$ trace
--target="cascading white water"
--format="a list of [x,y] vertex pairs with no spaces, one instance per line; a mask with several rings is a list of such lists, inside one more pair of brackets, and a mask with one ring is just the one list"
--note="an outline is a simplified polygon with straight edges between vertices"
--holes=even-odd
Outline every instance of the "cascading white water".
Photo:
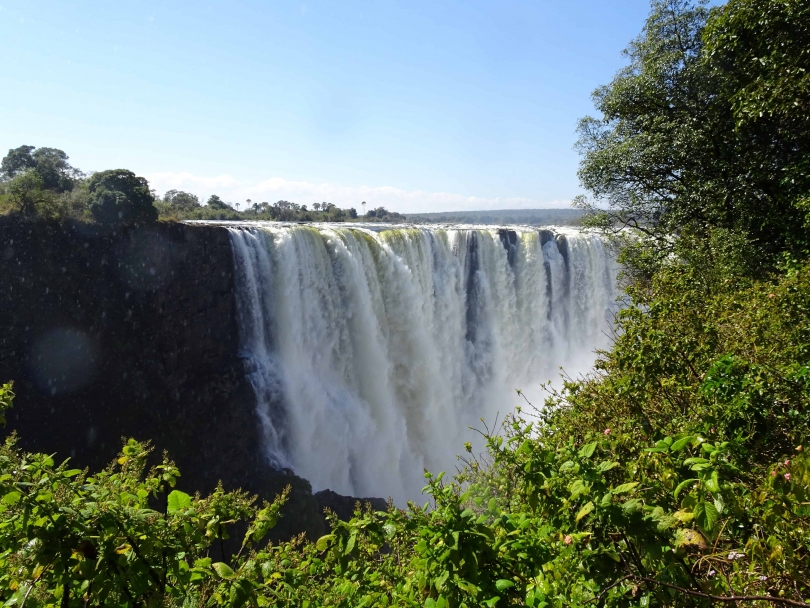
[[575,373],[592,364],[594,349],[604,346],[615,305],[616,266],[598,237],[569,230],[564,233],[525,228],[406,228],[372,229],[339,225],[285,225],[274,223],[229,225],[235,260],[241,347],[255,392],[269,461],[276,467],[291,467],[318,489],[328,488],[353,496],[392,496],[398,504],[420,497],[424,470],[452,470],[464,442],[474,439],[468,427],[513,410],[517,387],[532,395],[531,389],[558,375],[560,365]]

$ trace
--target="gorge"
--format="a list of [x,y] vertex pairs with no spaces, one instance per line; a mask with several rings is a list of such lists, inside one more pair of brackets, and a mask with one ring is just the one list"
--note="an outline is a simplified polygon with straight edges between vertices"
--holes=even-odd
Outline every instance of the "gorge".
[[0,223],[0,343],[0,379],[14,381],[17,398],[7,428],[18,431],[22,448],[52,452],[81,466],[102,467],[114,457],[123,436],[152,440],[157,455],[166,449],[184,474],[179,485],[189,491],[210,492],[218,482],[269,498],[291,484],[293,492],[275,533],[280,539],[305,530],[312,537],[324,532],[323,506],[348,508],[336,495],[393,497],[397,505],[420,496],[422,469],[454,471],[455,457],[475,435],[467,427],[492,422],[515,407],[518,387],[539,404],[538,383],[558,377],[560,365],[573,375],[591,365],[594,349],[609,343],[605,332],[615,307],[615,266],[598,237],[568,229],[303,225],[272,223],[160,223],[150,227],[109,232],[90,225],[19,221],[4,217]]

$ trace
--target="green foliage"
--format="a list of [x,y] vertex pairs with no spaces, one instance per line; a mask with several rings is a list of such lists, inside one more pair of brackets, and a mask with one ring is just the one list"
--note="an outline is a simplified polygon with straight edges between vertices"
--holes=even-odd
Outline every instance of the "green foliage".
[[7,189],[10,201],[16,210],[24,216],[30,217],[36,215],[48,206],[49,198],[48,193],[44,191],[44,185],[41,176],[33,169],[29,169],[18,173],[7,183]]
[[[164,194],[163,201],[168,204],[181,209],[193,209],[201,207],[198,196],[185,192],[172,189],[168,191]],[[209,206],[211,203],[209,199]]]
[[220,197],[216,195],[212,195],[207,202],[207,206],[213,209],[220,210],[232,209],[232,207],[226,204]]
[[81,177],[81,172],[74,168],[67,162],[69,157],[61,150],[53,148],[41,147],[33,152],[31,156],[34,161],[36,170],[42,178],[45,189],[60,193],[72,190],[77,179]]
[[67,162],[69,158],[66,153],[59,149],[43,147],[39,148],[25,145],[9,151],[0,164],[0,174],[6,180],[10,180],[22,173],[32,170],[37,173],[42,182],[42,188],[57,193],[67,192],[73,188],[76,182],[81,176],[81,172],[74,168]]
[[739,0],[709,12],[703,3],[693,4],[685,0],[655,0],[643,32],[625,51],[631,65],[619,72],[609,85],[597,89],[593,96],[600,118],[585,118],[580,122],[578,147],[583,156],[579,175],[584,186],[594,194],[595,202],[580,198],[576,203],[590,212],[589,224],[611,232],[629,227],[638,239],[633,258],[654,267],[668,258],[678,237],[685,232],[703,238],[717,228],[741,235],[761,254],[750,259],[754,266],[772,267],[781,251],[804,251],[808,245],[804,223],[807,212],[801,204],[810,189],[810,123],[807,118],[808,78],[806,71],[810,17],[804,2]]
[[153,205],[154,199],[149,189],[146,179],[136,176],[133,172],[123,169],[117,169],[95,173],[88,180],[89,204],[92,215],[99,223],[111,226],[122,225],[138,225],[150,223],[157,220],[157,211]]
[[[282,200],[274,203],[246,201],[245,208],[225,202],[217,195],[210,196],[205,205],[201,205],[197,195],[173,189],[166,192],[161,200],[155,198],[146,180],[125,169],[103,171],[87,177],[68,163],[68,156],[61,150],[45,147],[22,146],[10,150],[0,164],[0,213],[16,212],[27,218],[41,218],[63,221],[67,220],[94,221],[109,227],[144,225],[159,219],[172,221],[195,220],[247,220],[340,222],[358,220],[355,208],[342,209],[331,203],[316,203],[310,211],[306,206]],[[380,218],[373,221],[404,221],[404,216],[379,208]]]
[[[0,450],[0,597],[9,605],[48,606],[89,606],[181,605],[193,598],[202,606],[212,597],[233,595],[233,584],[221,580],[237,576],[226,564],[213,564],[208,554],[211,546],[227,538],[233,523],[255,513],[254,500],[240,492],[226,493],[220,487],[209,497],[190,496],[173,488],[180,473],[164,455],[162,462],[145,473],[149,446],[129,440],[115,463],[96,475],[68,467],[67,462],[56,464],[50,455],[21,453],[12,436]],[[271,528],[287,493],[272,504],[265,504],[256,516],[243,545],[243,551],[262,539]]]
[[5,412],[12,407],[12,403],[14,396],[13,387],[12,383],[5,383],[0,386],[0,426],[5,426],[6,423]]
[[0,163],[0,171],[4,179],[11,179],[19,173],[35,168],[36,164],[31,154],[36,148],[33,146],[24,145],[17,148],[9,150],[8,154],[4,157]]
[[[157,218],[146,180],[125,170],[105,171],[86,178],[82,172],[69,164],[67,154],[61,150],[47,147],[21,146],[8,152],[0,167],[0,213],[16,212],[28,219],[96,221],[109,225],[136,225],[150,222]],[[180,197],[174,207],[193,206],[193,195],[171,191]]]
[[51,220],[82,219],[88,219],[89,212],[87,203],[88,199],[87,185],[85,180],[75,182],[70,189],[63,192],[47,189],[40,173],[34,169],[29,169],[18,173],[3,185],[7,193],[6,198],[9,211],[17,212],[26,218],[42,218]]
[[[266,202],[254,203],[248,199],[244,210],[240,210],[225,202],[218,195],[212,195],[204,207],[193,203],[197,201],[195,196],[182,192],[168,191],[163,200],[156,203],[161,219],[172,220],[230,220],[275,221],[307,221],[340,222],[357,219],[356,209],[341,209],[330,203],[315,203],[312,210],[308,210],[306,206],[282,200],[272,204]],[[191,204],[184,202],[190,200]]]
[[810,116],[807,111],[810,106],[810,6],[800,0],[732,0],[718,10],[715,16],[706,26],[707,51],[715,62],[720,66],[732,99],[734,111],[739,125],[748,125],[764,121],[768,127],[779,132],[779,137],[796,136],[806,137],[810,127]]
[[406,221],[406,217],[396,212],[389,211],[384,207],[377,207],[379,208],[369,210],[363,219],[364,221],[379,222],[402,222]]

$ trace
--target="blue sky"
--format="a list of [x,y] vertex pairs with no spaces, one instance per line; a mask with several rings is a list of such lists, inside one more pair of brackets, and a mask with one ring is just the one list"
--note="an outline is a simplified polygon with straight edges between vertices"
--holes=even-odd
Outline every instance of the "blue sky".
[[25,144],[63,148],[84,171],[124,167],[147,177],[159,193],[176,186],[206,197],[213,192],[232,202],[287,199],[303,204],[324,201],[355,207],[362,200],[402,211],[439,211],[459,209],[561,207],[581,191],[576,174],[579,156],[572,150],[577,119],[593,111],[589,93],[625,64],[620,52],[640,31],[650,6],[646,0],[490,1],[418,1],[136,2],[0,2],[0,150]]

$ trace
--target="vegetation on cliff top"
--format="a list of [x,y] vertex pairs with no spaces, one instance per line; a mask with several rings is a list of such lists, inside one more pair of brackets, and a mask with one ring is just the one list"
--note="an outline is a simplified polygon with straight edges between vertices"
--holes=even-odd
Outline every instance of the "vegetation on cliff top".
[[[0,213],[16,213],[28,219],[41,218],[60,221],[73,220],[97,223],[104,226],[135,226],[148,224],[159,219],[171,221],[194,220],[249,220],[338,222],[358,220],[355,208],[342,209],[331,203],[314,203],[311,208],[284,200],[275,203],[246,201],[244,205],[228,203],[216,195],[211,195],[204,206],[195,194],[172,189],[166,192],[162,198],[149,188],[148,180],[125,169],[107,170],[87,175],[69,164],[67,153],[57,149],[24,145],[9,151],[0,164]],[[381,207],[369,211],[364,221],[403,221],[404,216]]]
[[[183,480],[169,459],[146,472],[146,444],[127,441],[119,459],[99,475],[70,469],[44,454],[24,454],[10,438],[0,452],[0,596],[8,605],[367,606],[697,606],[724,604],[807,606],[810,598],[810,271],[807,255],[808,200],[807,43],[810,8],[797,0],[734,0],[712,11],[677,0],[656,0],[645,30],[629,51],[631,66],[595,95],[603,117],[582,122],[583,181],[600,203],[588,203],[592,224],[616,236],[627,271],[627,305],[617,319],[615,343],[588,377],[569,381],[539,409],[525,407],[486,435],[486,453],[465,455],[454,479],[426,473],[428,505],[377,512],[359,509],[351,522],[332,521],[331,533],[310,544],[299,538],[277,545],[262,544],[284,498],[260,505],[239,492],[192,497],[173,487]],[[233,534],[243,520],[241,551],[229,556],[220,545],[226,534]],[[0,392],[2,406],[10,406],[10,386]]]

